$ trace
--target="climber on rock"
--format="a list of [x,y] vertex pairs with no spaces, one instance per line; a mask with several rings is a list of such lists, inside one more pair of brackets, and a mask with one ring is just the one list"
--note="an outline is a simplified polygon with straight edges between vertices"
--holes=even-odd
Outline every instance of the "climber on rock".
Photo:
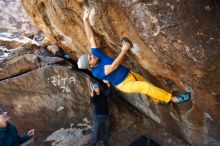
[[121,51],[117,58],[115,59],[112,58],[108,56],[99,48],[98,47],[95,41],[95,39],[92,28],[89,22],[89,13],[90,13],[87,9],[84,14],[83,19],[85,29],[88,40],[90,44],[91,50],[91,54],[85,54],[81,56],[78,60],[77,65],[78,63],[78,68],[83,69],[91,69],[93,76],[102,80],[106,80],[113,84],[118,89],[123,92],[130,93],[141,93],[147,95],[155,102],[161,102],[166,103],[170,102],[181,103],[186,101],[190,99],[192,95],[188,92],[186,92],[182,94],[177,97],[166,91],[151,84],[147,81],[142,76],[135,72],[130,70],[126,67],[122,65],[121,64],[126,53],[129,49],[133,46],[131,41],[127,38],[123,38],[122,41],[122,46]]
[[106,82],[106,83],[108,87],[107,89],[103,91],[99,83],[97,82],[93,82],[95,83],[91,83],[90,87],[92,91],[91,94],[90,99],[90,103],[94,104],[93,105],[93,129],[92,127],[93,133],[91,139],[89,143],[89,146],[95,146],[97,142],[100,133],[100,129],[104,127],[103,146],[107,146],[108,144],[109,135],[110,131],[110,124],[108,110],[108,104],[107,97],[109,97],[113,91],[111,86],[109,82]]
[[9,117],[7,112],[0,108],[0,146],[21,146],[19,145],[27,141],[32,137],[34,136],[34,129],[28,131],[28,133],[21,136],[18,135],[16,127],[10,123],[9,122],[10,117]]

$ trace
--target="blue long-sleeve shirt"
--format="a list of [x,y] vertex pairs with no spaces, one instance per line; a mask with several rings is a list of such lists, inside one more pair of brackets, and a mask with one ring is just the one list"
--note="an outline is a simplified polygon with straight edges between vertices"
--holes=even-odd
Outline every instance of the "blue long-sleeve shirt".
[[31,138],[29,136],[25,134],[22,136],[20,136],[18,135],[16,127],[10,123],[8,123],[6,128],[0,128],[0,146],[21,146],[19,145],[25,142]]
[[119,65],[118,68],[109,74],[107,75],[105,75],[105,68],[104,70],[105,65],[111,65],[114,61],[114,59],[105,54],[100,48],[91,48],[91,50],[92,54],[99,58],[99,64],[95,67],[92,68],[92,72],[93,76],[99,79],[103,80],[103,79],[108,81],[114,85],[115,86],[119,85],[121,83],[125,80],[128,75],[130,71],[128,68],[122,65]]

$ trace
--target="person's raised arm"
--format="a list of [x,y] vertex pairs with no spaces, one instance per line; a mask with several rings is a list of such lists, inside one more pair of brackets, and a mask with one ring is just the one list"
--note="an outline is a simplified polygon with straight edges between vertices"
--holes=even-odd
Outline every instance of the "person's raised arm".
[[106,76],[118,68],[119,65],[121,64],[126,53],[130,47],[129,43],[125,42],[124,41],[122,48],[122,49],[119,55],[118,56],[111,65],[105,65],[104,67],[104,71]]
[[89,17],[90,11],[89,10],[85,10],[83,18],[83,21],[86,33],[87,38],[90,44],[90,47],[93,48],[97,48],[97,45],[96,44],[94,35],[93,30],[91,26],[89,21]]
[[110,83],[106,80],[103,80],[103,82],[107,85],[107,89],[104,91],[105,95],[109,97],[110,96],[113,94],[113,88]]
[[27,141],[32,137],[34,136],[34,131],[36,130],[33,129],[29,131],[28,132],[28,133],[21,136],[18,135],[19,140],[20,144],[21,144]]
[[92,82],[88,83],[91,85],[89,85],[91,90],[91,94],[89,98],[90,98],[90,103],[88,104],[94,103],[94,97],[95,93],[93,92],[95,92],[92,86]]

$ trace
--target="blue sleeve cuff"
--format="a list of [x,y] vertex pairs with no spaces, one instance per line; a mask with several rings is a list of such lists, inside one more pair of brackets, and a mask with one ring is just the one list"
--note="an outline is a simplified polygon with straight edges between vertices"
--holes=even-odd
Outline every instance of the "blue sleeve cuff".
[[26,134],[24,134],[24,135],[20,137],[20,142],[21,144],[29,140],[31,138]]

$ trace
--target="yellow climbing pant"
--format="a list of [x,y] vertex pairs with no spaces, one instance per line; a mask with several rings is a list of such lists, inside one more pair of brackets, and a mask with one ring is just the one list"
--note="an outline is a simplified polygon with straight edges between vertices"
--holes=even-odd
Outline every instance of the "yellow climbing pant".
[[160,101],[168,103],[171,100],[172,94],[151,84],[145,80],[143,76],[142,76],[137,73],[131,71],[128,75],[125,80],[118,85],[116,86],[120,91],[128,93],[141,93],[149,96],[154,102],[158,102]]

